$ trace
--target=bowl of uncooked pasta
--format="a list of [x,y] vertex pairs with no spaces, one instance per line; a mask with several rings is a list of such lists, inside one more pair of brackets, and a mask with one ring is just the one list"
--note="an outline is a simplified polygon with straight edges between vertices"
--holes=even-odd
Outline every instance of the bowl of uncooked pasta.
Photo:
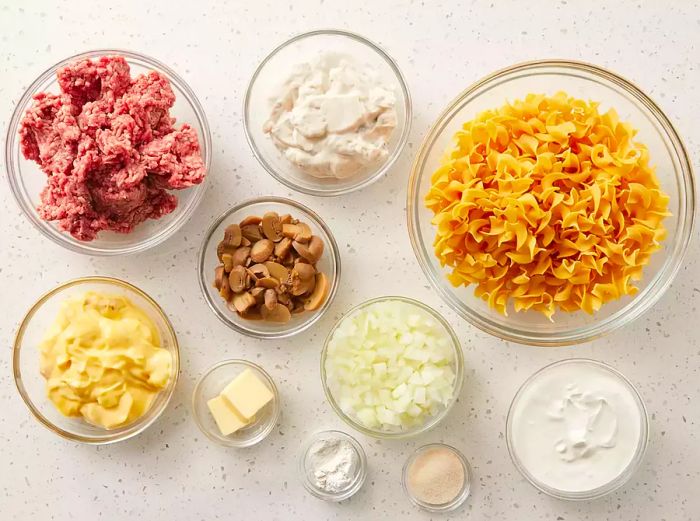
[[457,313],[477,327],[506,341],[543,346],[572,345],[592,340],[635,320],[657,302],[677,274],[692,235],[695,209],[695,190],[691,165],[680,137],[661,109],[634,84],[609,71],[586,63],[563,61],[540,61],[520,64],[498,71],[470,86],[453,101],[438,118],[421,145],[412,167],[407,196],[409,233],[414,252],[431,285]]

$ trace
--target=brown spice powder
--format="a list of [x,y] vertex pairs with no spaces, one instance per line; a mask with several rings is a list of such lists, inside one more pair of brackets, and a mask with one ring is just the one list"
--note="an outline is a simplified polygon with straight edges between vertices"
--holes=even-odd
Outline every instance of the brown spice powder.
[[414,497],[423,502],[432,505],[440,505],[448,503],[455,499],[463,488],[465,480],[465,473],[463,463],[454,451],[444,447],[434,447],[426,450],[417,456],[408,469],[407,486]]

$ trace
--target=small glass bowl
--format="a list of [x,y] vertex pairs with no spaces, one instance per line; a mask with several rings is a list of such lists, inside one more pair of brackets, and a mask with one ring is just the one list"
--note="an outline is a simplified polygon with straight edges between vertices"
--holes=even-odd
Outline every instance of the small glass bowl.
[[[338,246],[329,228],[317,214],[306,206],[286,198],[269,196],[247,200],[233,207],[216,219],[207,232],[200,250],[198,271],[200,286],[209,307],[223,323],[238,332],[256,338],[285,338],[299,333],[310,327],[323,316],[330,306],[338,289],[341,271],[341,262]],[[269,210],[282,215],[287,213],[309,225],[313,233],[321,238],[325,245],[324,253],[317,264],[318,270],[326,274],[331,284],[326,300],[317,310],[294,314],[289,322],[283,324],[256,320],[243,319],[234,311],[230,310],[214,286],[215,268],[220,264],[216,252],[217,246],[224,236],[224,230],[228,225],[239,222],[252,214],[261,216]]]
[[[402,472],[402,486],[405,492],[413,504],[429,512],[438,513],[450,512],[459,508],[466,500],[469,496],[470,492],[472,473],[471,467],[468,461],[460,451],[449,445],[441,443],[432,443],[419,448],[411,454],[404,465]],[[428,503],[415,496],[408,483],[408,474],[411,466],[419,456],[428,450],[437,448],[448,449],[456,455],[462,464],[464,472],[464,483],[462,488],[452,501],[442,504],[434,504]]]
[[[338,30],[317,30],[296,36],[277,47],[262,61],[253,75],[244,98],[244,131],[253,153],[264,168],[278,181],[291,188],[307,194],[321,196],[336,196],[364,188],[380,178],[393,165],[407,142],[411,120],[411,99],[406,83],[395,61],[374,43],[356,34]],[[318,56],[323,52],[337,52],[355,57],[358,62],[368,65],[377,70],[385,83],[395,85],[397,120],[397,125],[388,144],[389,156],[385,161],[345,179],[316,178],[300,170],[287,160],[264,131],[263,127],[270,114],[271,104],[281,83],[290,73],[295,65]]]
[[[522,384],[516,393],[510,405],[506,421],[506,440],[509,453],[514,465],[530,484],[539,490],[555,498],[565,500],[589,500],[596,499],[609,494],[623,486],[639,468],[646,452],[650,433],[648,412],[641,396],[635,386],[621,373],[607,364],[595,360],[579,358],[573,358],[559,361],[548,365],[537,371]],[[516,405],[526,389],[545,373],[564,365],[571,365],[578,364],[591,365],[597,368],[610,373],[622,383],[629,391],[638,408],[640,419],[638,444],[634,455],[625,469],[615,478],[605,485],[586,491],[570,491],[554,488],[542,482],[532,475],[519,458],[513,436],[513,422]]]
[[[366,479],[367,473],[367,460],[365,452],[359,442],[349,434],[336,430],[319,431],[312,435],[303,447],[299,460],[299,472],[304,486],[307,491],[314,496],[325,501],[338,502],[349,498],[355,494],[363,485]],[[319,488],[313,483],[312,469],[310,468],[309,453],[310,449],[316,442],[328,438],[339,438],[348,441],[353,447],[358,457],[358,465],[355,476],[351,483],[344,489],[338,492],[329,492]]]
[[46,176],[35,162],[24,158],[21,152],[18,133],[22,118],[32,103],[34,95],[40,92],[59,92],[56,71],[76,59],[94,59],[107,55],[122,55],[131,68],[132,77],[155,70],[167,77],[176,96],[176,100],[170,114],[177,119],[177,124],[188,123],[197,131],[205,167],[209,170],[211,159],[211,135],[204,111],[194,93],[184,80],[165,64],[142,54],[118,49],[100,49],[71,56],[54,65],[38,77],[25,92],[16,107],[8,127],[5,151],[8,179],[13,194],[20,207],[31,223],[46,237],[61,246],[77,253],[100,256],[110,256],[140,252],[161,243],[178,231],[191,216],[203,197],[206,187],[206,180],[199,185],[183,190],[174,190],[170,192],[178,197],[178,206],[173,212],[158,219],[150,219],[137,226],[131,233],[123,234],[107,231],[100,232],[95,240],[87,242],[75,239],[68,233],[60,230],[55,222],[43,221],[36,209],[40,202],[40,194],[46,182]]
[[[31,307],[21,322],[15,338],[13,353],[13,371],[15,383],[22,398],[36,419],[54,433],[69,440],[94,445],[107,444],[125,440],[137,435],[154,423],[166,408],[173,394],[179,374],[179,349],[175,332],[168,318],[158,304],[143,291],[124,281],[105,277],[84,277],[64,283],[45,294]],[[160,335],[161,347],[168,350],[172,357],[172,373],[168,384],[156,397],[148,411],[133,423],[115,429],[107,430],[90,424],[79,418],[63,416],[46,396],[46,381],[40,372],[39,344],[50,325],[55,321],[61,304],[68,298],[82,294],[88,291],[124,295],[148,315],[155,325]]]
[[[224,446],[240,448],[253,446],[263,440],[271,433],[279,419],[281,411],[280,398],[276,385],[268,373],[261,367],[249,361],[238,359],[232,359],[219,362],[207,370],[200,378],[195,386],[192,397],[192,410],[195,421],[200,430],[211,440]],[[270,390],[274,396],[273,400],[264,407],[255,417],[253,422],[227,437],[222,435],[207,405],[208,400],[215,397],[235,378],[246,369],[251,369]]]
[[[444,419],[457,400],[462,389],[464,376],[464,364],[461,346],[455,332],[446,320],[436,311],[430,307],[414,299],[400,296],[385,296],[368,300],[352,308],[339,319],[327,335],[321,355],[320,366],[322,387],[329,403],[336,414],[347,424],[354,429],[368,436],[380,439],[398,439],[412,437],[423,433],[434,427]],[[411,428],[391,431],[366,427],[356,419],[344,412],[333,396],[327,381],[325,363],[330,342],[335,332],[344,320],[359,311],[374,304],[387,301],[400,301],[414,306],[429,314],[444,328],[446,334],[450,337],[454,355],[454,369],[455,377],[453,387],[453,395],[449,404],[443,408],[435,415],[431,417],[422,425]]]
[[[461,316],[475,326],[490,334],[508,341],[541,346],[561,346],[587,342],[630,323],[654,305],[670,285],[680,267],[692,235],[695,210],[695,190],[691,164],[681,140],[670,122],[655,103],[633,84],[611,72],[586,63],[553,60],[522,63],[496,72],[472,85],[457,97],[437,119],[419,149],[413,164],[407,195],[407,217],[411,244],[421,267],[431,284],[445,301]],[[431,221],[434,215],[424,204],[424,198],[431,185],[431,177],[452,142],[453,135],[463,124],[484,110],[502,106],[506,101],[521,98],[530,93],[554,93],[562,89],[572,96],[601,102],[601,109],[616,108],[621,121],[627,121],[639,130],[635,140],[646,144],[662,188],[670,197],[669,210],[672,214],[663,221],[669,235],[660,250],[654,253],[644,271],[642,280],[636,283],[640,292],[606,303],[594,316],[583,312],[557,312],[552,322],[538,311],[516,312],[511,309],[507,317],[492,309],[480,298],[474,295],[474,286],[454,288],[445,277],[452,269],[441,266],[433,251],[435,228]]]

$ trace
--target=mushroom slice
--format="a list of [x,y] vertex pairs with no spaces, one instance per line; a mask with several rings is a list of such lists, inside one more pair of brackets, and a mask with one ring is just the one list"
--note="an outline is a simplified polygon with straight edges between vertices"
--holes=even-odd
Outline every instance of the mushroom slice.
[[274,242],[279,242],[283,238],[282,231],[282,224],[279,215],[275,212],[268,212],[264,214],[262,221],[262,229],[265,236],[268,239]]
[[216,267],[215,272],[214,284],[212,285],[218,290],[220,290],[222,286],[223,282],[222,281],[225,275],[224,266],[220,265]]
[[256,287],[262,287],[268,289],[273,289],[277,287],[280,283],[277,279],[270,277],[264,277],[256,281]]
[[312,235],[312,230],[307,224],[303,222],[299,222],[297,225],[300,231],[294,238],[297,242],[306,243],[311,239]]
[[272,254],[274,249],[274,244],[271,240],[267,239],[262,239],[257,242],[253,244],[250,254],[252,261],[256,263],[262,263],[266,261]]
[[268,261],[263,264],[267,267],[269,275],[275,278],[280,281],[286,281],[289,275],[289,270],[279,262]]
[[280,221],[282,225],[292,223],[292,216],[289,214],[285,214],[281,216],[280,217]]
[[255,298],[248,292],[245,292],[234,295],[232,302],[235,308],[239,313],[243,313],[256,303]]
[[233,268],[229,275],[229,283],[231,290],[235,293],[240,293],[244,291],[248,285],[249,277],[248,273],[245,267],[238,265]]
[[222,256],[221,260],[223,263],[224,268],[225,272],[229,272],[232,270],[233,266],[233,255],[229,253],[224,253]]
[[302,262],[297,262],[292,271],[296,273],[301,280],[306,281],[314,277],[316,271],[314,267],[310,264]]
[[320,237],[313,235],[310,239],[308,246],[308,250],[313,256],[316,260],[320,259],[323,254],[324,250],[324,244]]
[[244,226],[251,225],[259,225],[262,220],[259,216],[253,215],[252,215],[243,219],[240,223],[240,227],[243,228]]
[[265,289],[264,294],[264,305],[268,310],[272,310],[277,304],[278,300],[276,291],[273,289]]
[[285,237],[279,242],[275,244],[274,255],[279,258],[284,258],[290,250],[292,246],[292,239]]
[[316,274],[315,281],[315,286],[313,292],[307,298],[304,303],[304,309],[310,311],[318,309],[324,302],[327,296],[329,288],[329,282],[327,276],[323,273],[320,272]]
[[313,263],[317,260],[306,244],[301,243],[297,241],[293,241],[292,246],[297,253],[302,257]]
[[254,243],[261,240],[263,237],[260,228],[257,224],[249,224],[241,227],[242,236],[247,239]]
[[223,243],[229,246],[237,247],[240,246],[242,237],[240,225],[236,224],[231,224],[225,229]]
[[264,303],[264,293],[266,289],[262,287],[254,287],[248,292],[254,297],[256,301],[256,305],[260,305]]
[[270,272],[268,268],[265,264],[258,263],[253,265],[248,268],[249,272],[257,279],[266,277],[270,276]]
[[233,253],[232,258],[232,264],[235,268],[235,266],[244,266],[246,265],[251,251],[251,247],[240,247]]
[[289,309],[282,304],[278,303],[271,309],[269,309],[265,306],[263,306],[259,309],[264,320],[273,322],[284,323],[288,322],[291,318],[291,314]]
[[232,292],[230,286],[228,277],[223,277],[221,281],[221,286],[219,289],[220,296],[226,301],[229,301],[232,295]]

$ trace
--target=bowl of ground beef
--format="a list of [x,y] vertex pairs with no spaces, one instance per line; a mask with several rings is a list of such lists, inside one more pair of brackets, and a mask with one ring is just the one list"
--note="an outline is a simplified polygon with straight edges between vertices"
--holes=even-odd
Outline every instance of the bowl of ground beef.
[[142,251],[162,242],[175,233],[191,216],[204,194],[206,176],[211,160],[211,136],[202,107],[189,86],[170,68],[152,58],[122,50],[97,50],[70,57],[51,67],[32,83],[20,100],[11,119],[6,142],[6,164],[10,186],[21,209],[40,232],[53,241],[71,250],[92,255],[116,255]]

